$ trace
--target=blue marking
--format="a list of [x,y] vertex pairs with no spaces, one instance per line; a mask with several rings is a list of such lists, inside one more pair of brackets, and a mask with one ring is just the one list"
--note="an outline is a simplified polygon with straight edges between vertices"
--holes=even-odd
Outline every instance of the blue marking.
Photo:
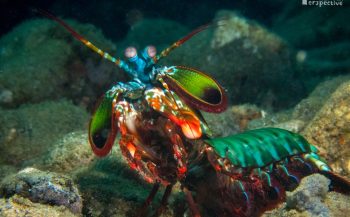
[[331,169],[328,165],[324,164],[325,165],[322,165],[320,169],[322,170],[320,171],[330,172],[331,170]]
[[305,162],[304,163],[308,168],[310,172],[313,172],[313,168],[309,163]]
[[151,60],[150,56],[148,54],[148,48],[150,47],[146,46],[148,47],[145,47],[141,53],[141,56],[148,61]]
[[266,172],[263,172],[263,173],[265,176],[267,180],[269,186],[272,187],[271,179],[270,175]]
[[311,152],[310,155],[314,158],[318,160],[320,160],[320,157],[315,153]]
[[287,149],[288,154],[292,154],[293,152],[287,140],[283,146],[282,144],[283,149],[284,147],[286,151]]
[[280,158],[275,148],[275,147],[271,148],[267,148],[266,150],[268,151],[275,161],[280,160]]
[[296,176],[292,175],[288,176],[292,178],[298,183],[300,183],[299,177],[298,179]]
[[250,201],[249,200],[248,194],[244,191],[243,194],[245,197],[246,202]]
[[280,194],[280,191],[278,187],[273,187],[273,188],[279,197]]

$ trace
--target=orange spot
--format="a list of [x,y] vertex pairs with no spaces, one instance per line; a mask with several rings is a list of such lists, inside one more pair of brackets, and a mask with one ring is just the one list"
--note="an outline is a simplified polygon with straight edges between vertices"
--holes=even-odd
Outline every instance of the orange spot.
[[149,183],[153,183],[154,182],[152,178],[148,177],[144,177],[145,181]]
[[181,127],[182,131],[187,138],[192,139],[197,139],[201,137],[202,135],[202,131],[200,126],[200,122],[199,120],[193,113],[183,111],[179,117],[172,115],[169,116],[170,120],[171,120]]
[[181,125],[181,128],[185,136],[190,139],[196,139],[200,138],[202,134],[201,129],[202,128],[195,126],[197,125],[192,125],[185,123]]
[[186,173],[187,169],[186,167],[182,167],[178,168],[178,173],[181,174],[181,175]]
[[130,153],[132,157],[134,157],[136,149],[136,148],[132,143],[128,143],[127,146],[127,148]]
[[129,163],[129,167],[134,170],[138,169],[137,168],[137,165],[134,163]]
[[154,164],[150,162],[148,162],[147,165],[147,167],[152,174],[155,175],[156,175],[156,168]]
[[215,170],[217,171],[221,171],[221,167],[219,165],[215,165]]

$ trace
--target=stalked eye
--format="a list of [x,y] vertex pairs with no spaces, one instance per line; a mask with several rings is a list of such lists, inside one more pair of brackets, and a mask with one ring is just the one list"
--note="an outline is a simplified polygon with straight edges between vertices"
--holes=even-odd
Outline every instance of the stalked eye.
[[129,47],[125,49],[125,53],[124,54],[126,58],[132,58],[136,56],[137,55],[137,51],[135,47]]
[[149,45],[151,46],[147,46],[146,49],[146,50],[148,57],[153,58],[156,54],[157,51],[155,46]]

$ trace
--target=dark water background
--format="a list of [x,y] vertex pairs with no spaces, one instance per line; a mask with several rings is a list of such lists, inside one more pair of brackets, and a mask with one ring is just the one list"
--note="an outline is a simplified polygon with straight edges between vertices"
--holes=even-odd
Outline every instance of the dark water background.
[[83,0],[72,1],[66,0],[49,1],[31,0],[27,1],[15,0],[2,0],[0,3],[0,18],[1,22],[0,27],[0,34],[6,33],[17,24],[26,19],[32,18],[38,16],[30,10],[36,8],[48,10],[60,16],[73,18],[82,22],[92,23],[102,29],[108,38],[115,40],[123,39],[129,28],[128,19],[132,19],[132,12],[139,11],[144,17],[159,18],[165,18],[177,21],[191,28],[201,25],[210,21],[214,16],[217,10],[222,9],[232,9],[240,11],[245,16],[258,20],[269,27],[277,13],[282,10],[285,4],[284,1],[276,0],[271,0],[265,1],[261,0],[255,1],[233,1],[227,0],[219,1],[203,1],[199,0],[189,1],[176,1],[168,0],[162,1],[152,0],[140,1],[136,0],[100,1],[93,0],[89,1]]

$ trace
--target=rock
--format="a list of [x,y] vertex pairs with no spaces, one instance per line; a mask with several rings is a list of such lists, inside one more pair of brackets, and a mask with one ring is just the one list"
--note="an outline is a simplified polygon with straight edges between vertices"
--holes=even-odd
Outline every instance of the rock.
[[39,156],[49,150],[53,148],[53,144],[64,135],[69,132],[80,129],[86,129],[88,121],[88,114],[82,107],[74,106],[71,102],[65,101],[58,101],[56,102],[48,102],[30,105],[24,105],[16,109],[5,110],[1,110],[2,115],[0,117],[0,135],[1,161],[13,164],[18,166],[27,160],[29,160]]
[[11,217],[38,216],[63,217],[76,217],[82,215],[77,214],[73,214],[69,209],[63,206],[52,206],[47,204],[35,203],[28,199],[17,195],[12,196],[14,197],[8,198],[0,198],[0,216],[5,217]]
[[328,191],[328,187],[331,181],[324,176],[317,174],[306,178],[302,180],[298,188],[297,188],[292,192],[287,192],[286,207],[288,209],[295,209],[299,211],[299,212],[306,211],[313,215],[320,216],[329,216],[329,211],[321,201],[324,199]]
[[230,107],[225,111],[219,114],[213,113],[208,113],[202,112],[204,118],[207,122],[209,127],[212,132],[214,137],[222,137],[232,135],[246,130],[248,123],[253,120],[261,118],[263,111],[255,105],[248,104],[239,105]]
[[330,180],[322,175],[318,174],[314,174],[307,177],[303,178],[299,186],[292,192],[287,192],[286,199],[286,203],[284,203],[279,207],[273,210],[267,212],[262,216],[267,217],[290,217],[294,216],[299,217],[311,217],[322,216],[327,217],[329,216],[340,217],[344,216],[344,213],[348,213],[350,209],[348,205],[350,201],[350,196],[341,194],[336,192],[328,192],[328,188]]
[[[276,128],[280,128],[291,131],[297,133],[301,132],[304,128],[306,124],[304,121],[296,119],[284,120],[279,120],[278,118],[281,118],[282,114],[281,113],[277,113],[269,116],[267,116],[261,119],[253,120],[253,121],[249,123],[248,128],[249,130],[263,128],[271,127]],[[274,117],[277,117],[277,119],[274,119]],[[275,122],[272,120],[278,120]]]
[[[94,99],[100,95],[111,85],[112,81],[121,80],[125,79],[125,74],[121,73],[114,64],[104,60],[97,54],[93,52],[78,41],[60,25],[48,19],[36,19],[32,20],[28,20],[17,26],[9,33],[0,38],[0,90],[5,90],[9,91],[5,96],[2,92],[0,99],[0,105],[8,107],[15,107],[24,103],[36,103],[48,100],[60,99],[65,97],[73,100],[78,103],[84,97],[88,97]],[[73,21],[67,21],[75,29],[94,43],[111,52],[115,51],[115,46],[102,35],[101,31],[91,25],[78,23]],[[100,68],[105,70],[97,72]]]
[[329,192],[326,197],[325,199],[325,203],[328,204],[329,208],[329,209],[333,215],[333,216],[337,217],[341,217],[345,215],[350,212],[349,203],[350,205],[350,197],[347,195],[340,194],[336,192]]
[[88,136],[86,131],[78,131],[76,132],[72,132],[65,135],[61,138],[57,140],[49,151],[38,158],[28,161],[26,164],[40,169],[63,173],[70,173],[88,166],[92,162],[95,157],[90,147],[88,140]]
[[[138,209],[146,199],[151,189],[151,185],[142,180],[142,178],[134,171],[130,169],[120,152],[119,148],[115,148],[108,157],[97,159],[88,166],[76,171],[72,176],[78,185],[84,200],[83,215],[102,216],[134,216]],[[154,204],[159,204],[161,194],[157,194]]]
[[[214,73],[214,77],[221,81],[225,88],[227,88],[229,95],[233,103],[253,102],[259,106],[276,109],[292,105],[301,95],[302,88],[300,81],[293,77],[291,54],[292,52],[285,42],[280,38],[256,23],[243,18],[236,14],[228,11],[220,11],[217,16],[218,18],[223,17],[227,20],[215,30],[214,35],[211,39],[211,49],[207,55],[206,64],[199,65],[206,71]],[[293,95],[293,99],[287,95],[289,94]]]
[[50,172],[45,172],[38,170],[34,168],[25,168],[16,174],[7,177],[1,181],[0,190],[0,195],[3,197],[9,198],[14,195],[18,195],[22,197],[26,198],[35,203],[48,204],[56,206],[64,206],[68,208],[72,213],[79,214],[82,212],[82,199],[79,193],[77,188],[71,179],[65,176]]
[[254,129],[270,127],[281,124],[286,125],[283,123],[287,123],[295,120],[291,119],[291,115],[292,111],[290,110],[283,110],[278,112],[268,111],[263,110],[262,113],[262,118],[253,120],[250,122],[249,122],[247,127],[249,130]]
[[235,122],[239,124],[239,130],[241,131],[245,131],[250,121],[254,120],[255,119],[259,119],[263,117],[264,113],[264,111],[257,107],[257,106],[249,104],[242,104],[244,105],[232,106],[231,111],[233,114],[236,120]]
[[12,165],[0,164],[0,177],[6,177],[8,175],[13,174],[17,172],[17,168]]
[[202,112],[203,116],[207,123],[211,131],[213,137],[222,137],[238,133],[239,131],[239,123],[235,118],[230,108],[227,109],[227,110],[219,114]]
[[304,128],[305,124],[305,122],[300,120],[295,119],[293,120],[292,120],[273,125],[272,127],[280,128],[288,130],[293,132],[298,133]]
[[302,120],[306,122],[310,122],[312,119],[332,94],[340,85],[346,81],[350,80],[350,76],[338,76],[326,80],[322,82],[310,93],[308,97],[302,100],[295,106],[291,115],[293,119],[298,119]]
[[[205,48],[208,50],[205,57],[205,61],[199,66],[205,71],[212,72],[215,78],[222,82],[227,89],[233,104],[249,102],[265,108],[276,109],[292,105],[301,93],[302,88],[300,81],[293,77],[291,55],[292,51],[283,40],[258,24],[230,11],[219,11],[217,15],[217,19],[227,19],[222,21],[223,25],[219,24],[210,40],[211,44],[211,49]],[[287,96],[287,94],[292,94],[294,99]],[[204,56],[202,54],[197,56]]]
[[306,137],[308,141],[321,149],[321,154],[326,157],[326,159],[331,166],[335,171],[337,173],[344,175],[350,175],[350,80],[341,84],[324,104],[311,122],[310,122],[302,133]]
[[300,101],[294,108],[277,112],[269,111],[270,112],[265,112],[261,119],[252,120],[248,125],[248,129],[255,129],[265,127],[277,127],[293,131],[294,132],[302,132],[304,129],[314,117],[331,96],[334,91],[343,83],[350,80],[350,76],[344,76],[337,76],[326,80],[322,82],[305,98]]

